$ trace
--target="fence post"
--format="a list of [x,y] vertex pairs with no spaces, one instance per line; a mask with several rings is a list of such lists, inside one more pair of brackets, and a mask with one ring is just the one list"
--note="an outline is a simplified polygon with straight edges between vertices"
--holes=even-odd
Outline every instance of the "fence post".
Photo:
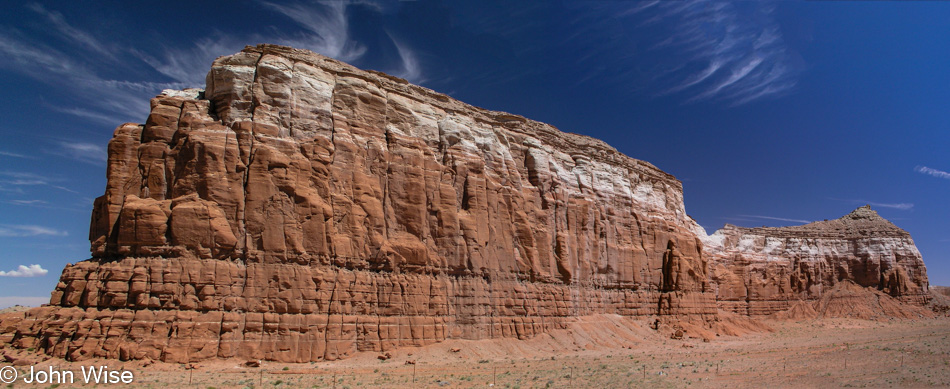
[[497,374],[496,373],[496,365],[493,361],[493,381],[492,383],[493,387],[497,385],[496,378]]

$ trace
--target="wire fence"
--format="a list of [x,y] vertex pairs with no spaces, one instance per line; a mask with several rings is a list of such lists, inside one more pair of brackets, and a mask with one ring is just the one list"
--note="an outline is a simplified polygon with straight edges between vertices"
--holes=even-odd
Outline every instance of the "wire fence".
[[[607,355],[599,354],[556,356],[544,358],[479,359],[452,351],[441,360],[412,360],[411,365],[405,356],[386,360],[374,360],[356,364],[352,360],[337,363],[285,364],[264,361],[261,367],[248,367],[238,361],[229,360],[200,363],[195,368],[163,364],[145,367],[133,362],[126,366],[134,375],[134,387],[155,388],[320,388],[349,389],[373,387],[391,388],[571,388],[658,387],[727,387],[757,383],[765,387],[797,382],[807,386],[927,386],[950,387],[950,333],[931,333],[924,337],[917,336],[852,343],[798,345],[793,348],[778,344],[761,348],[727,347],[704,349],[702,343],[675,343],[664,349],[647,352],[630,351]],[[82,387],[80,382],[60,387]],[[26,374],[27,368],[20,366],[20,375]]]
[[[237,367],[223,371],[184,370],[160,372],[143,371],[136,374],[136,387],[165,387],[170,379],[177,380],[177,385],[201,388],[272,388],[277,387],[350,389],[370,387],[397,388],[581,388],[644,387],[722,386],[731,382],[747,382],[754,377],[769,377],[777,382],[790,382],[811,377],[841,384],[893,377],[893,382],[940,385],[950,385],[950,381],[927,380],[927,372],[950,364],[950,354],[936,359],[917,353],[888,348],[869,350],[842,344],[831,347],[806,349],[797,355],[775,359],[746,355],[737,358],[686,360],[682,355],[618,355],[606,357],[576,357],[505,361],[462,361],[449,363],[409,365],[392,361],[350,368],[297,365],[280,368],[265,365],[259,368]],[[904,366],[912,362],[922,368],[917,372]],[[920,363],[933,365],[930,369]]]

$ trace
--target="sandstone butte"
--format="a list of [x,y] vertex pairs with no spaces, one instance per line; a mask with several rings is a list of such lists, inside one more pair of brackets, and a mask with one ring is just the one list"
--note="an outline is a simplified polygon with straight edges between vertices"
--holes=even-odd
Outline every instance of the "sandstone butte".
[[[447,339],[524,338],[566,326],[574,318],[598,314],[668,318],[715,325],[723,311],[758,316],[798,310],[812,315],[833,310],[832,291],[873,290],[873,298],[893,304],[925,305],[929,297],[925,266],[909,234],[864,207],[840,219],[787,228],[724,228],[709,237],[685,212],[681,182],[650,164],[626,156],[603,142],[510,114],[480,109],[383,73],[367,71],[307,51],[261,44],[214,61],[204,90],[166,91],[152,100],[147,123],[119,125],[109,145],[106,194],[95,200],[90,231],[92,258],[66,267],[48,305],[0,320],[0,342],[76,361],[95,357],[191,362],[212,358],[240,358],[298,362],[339,359],[357,352],[426,345]],[[848,301],[861,293],[839,294]]]

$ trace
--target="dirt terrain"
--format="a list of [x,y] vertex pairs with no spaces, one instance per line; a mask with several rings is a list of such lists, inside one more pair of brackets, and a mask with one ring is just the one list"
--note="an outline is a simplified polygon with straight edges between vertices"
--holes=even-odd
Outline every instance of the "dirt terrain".
[[[190,366],[157,362],[98,360],[70,363],[52,358],[35,366],[54,366],[79,371],[80,366],[102,365],[134,371],[136,386],[156,388],[182,386],[228,388],[293,387],[342,388],[381,387],[461,388],[492,387],[508,388],[629,387],[851,387],[950,387],[950,321],[946,318],[919,320],[888,320],[828,319],[797,321],[764,321],[757,324],[760,332],[715,336],[707,343],[699,336],[678,340],[669,339],[673,328],[664,324],[658,332],[651,329],[649,320],[633,320],[611,314],[580,318],[569,330],[540,335],[525,341],[506,339],[473,341],[453,340],[420,348],[402,348],[391,354],[391,358],[383,361],[379,353],[361,353],[344,360],[321,363],[289,364],[263,362],[261,367],[246,367],[243,360],[212,360]],[[28,353],[3,350],[14,358],[31,358]],[[18,382],[14,387],[28,386]]]

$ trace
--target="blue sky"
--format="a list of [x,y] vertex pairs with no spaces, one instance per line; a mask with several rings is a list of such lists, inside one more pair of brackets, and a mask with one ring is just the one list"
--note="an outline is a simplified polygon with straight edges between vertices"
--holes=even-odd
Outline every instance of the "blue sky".
[[449,1],[366,2],[110,2],[91,11],[84,2],[5,2],[0,17],[0,255],[0,306],[46,301],[65,264],[89,258],[87,234],[92,201],[105,190],[105,148],[114,128],[124,122],[145,122],[149,98],[168,88],[201,87],[212,59],[258,43],[278,43],[308,49],[358,65],[397,75],[477,106],[519,114],[573,132],[601,138],[628,155],[650,162],[683,180],[687,211],[711,233],[726,223],[748,226],[781,226],[839,217],[866,203],[912,234],[925,260],[932,284],[950,285],[950,93],[950,2],[677,2],[591,1],[571,2]]

